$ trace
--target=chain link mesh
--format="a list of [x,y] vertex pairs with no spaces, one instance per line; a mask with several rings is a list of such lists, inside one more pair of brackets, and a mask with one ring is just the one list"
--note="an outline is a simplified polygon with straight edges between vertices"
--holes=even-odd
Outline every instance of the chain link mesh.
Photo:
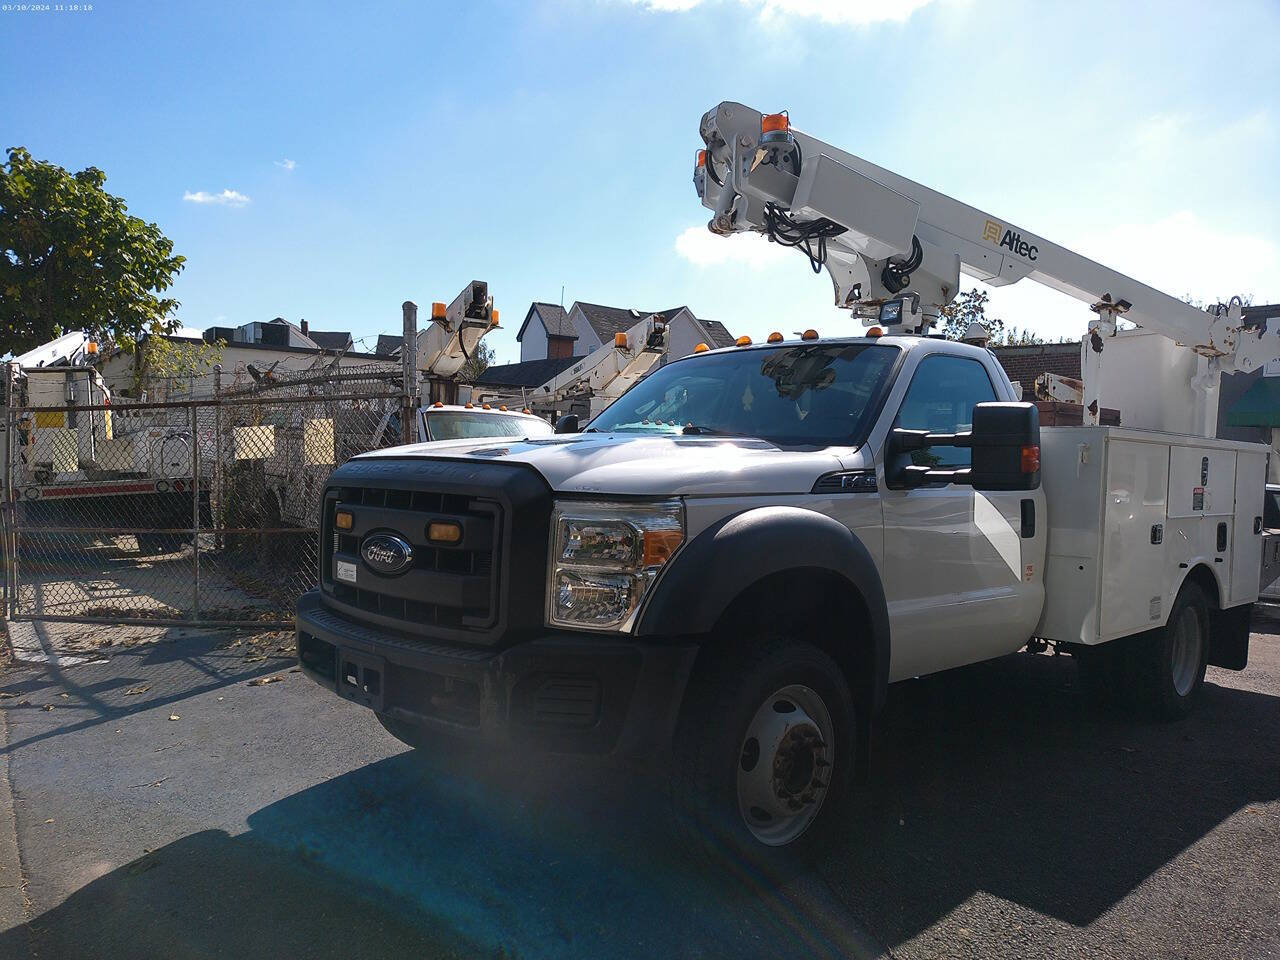
[[2,530],[7,614],[14,619],[291,625],[295,599],[315,584],[318,561],[318,513],[323,484],[332,470],[355,454],[403,442],[402,417],[415,415],[416,401],[403,396],[398,365],[372,365],[368,369],[310,372],[235,384],[201,398],[194,382],[167,384],[147,395],[185,398],[147,403],[95,398],[87,380],[74,405],[50,404],[7,381],[3,444],[5,505]]

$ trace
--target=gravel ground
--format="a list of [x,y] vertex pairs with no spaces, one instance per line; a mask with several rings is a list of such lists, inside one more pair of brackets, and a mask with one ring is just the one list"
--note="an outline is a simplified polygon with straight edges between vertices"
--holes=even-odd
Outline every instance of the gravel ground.
[[872,781],[847,811],[848,830],[811,870],[779,877],[742,862],[712,870],[689,865],[650,786],[614,771],[518,757],[457,767],[406,753],[366,712],[326,694],[292,670],[278,639],[188,633],[165,642],[110,650],[95,663],[10,666],[0,683],[13,816],[0,821],[17,839],[20,900],[0,862],[0,957],[742,957],[888,955],[899,957],[1280,957],[1280,622],[1260,618],[1247,672],[1212,671],[1200,713],[1168,727],[1085,706],[1069,658],[1022,655],[895,687],[877,741]]

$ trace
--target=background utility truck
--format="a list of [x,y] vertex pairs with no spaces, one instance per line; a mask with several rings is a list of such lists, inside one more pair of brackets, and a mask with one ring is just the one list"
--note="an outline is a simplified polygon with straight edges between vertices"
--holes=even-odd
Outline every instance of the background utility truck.
[[[838,298],[874,323],[865,336],[821,340],[815,333],[693,354],[657,369],[577,432],[544,438],[459,441],[388,449],[357,457],[333,473],[323,493],[320,586],[298,601],[297,650],[307,676],[376,713],[390,732],[415,746],[439,731],[476,742],[595,754],[669,753],[677,811],[698,833],[774,848],[818,838],[838,816],[840,796],[867,762],[869,730],[889,683],[1050,643],[1079,657],[1090,681],[1174,719],[1194,707],[1208,662],[1241,670],[1247,661],[1249,607],[1259,592],[1265,447],[1164,431],[1084,425],[1043,430],[987,349],[927,336],[930,322],[973,260],[994,276],[1007,276],[998,236],[982,248],[986,215],[903,182],[882,191],[816,141],[786,143],[790,125],[733,104],[705,117],[697,184],[720,232],[758,228],[803,248],[814,263],[862,269],[859,289],[836,287]],[[1128,302],[1137,313],[1161,294],[1039,240],[1040,269],[1108,283],[1092,293],[1102,313]],[[1233,345],[1276,342],[1269,330],[1242,336],[1225,315],[1190,312],[1206,337],[1182,342],[1218,345],[1215,364],[1249,362]],[[797,205],[811,163],[825,180]],[[836,243],[857,228],[864,253]],[[949,259],[934,250],[951,236],[957,246]]]

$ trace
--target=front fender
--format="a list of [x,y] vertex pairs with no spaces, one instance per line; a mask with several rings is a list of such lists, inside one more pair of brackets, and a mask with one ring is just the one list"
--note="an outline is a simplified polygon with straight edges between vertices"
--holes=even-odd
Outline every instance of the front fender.
[[877,709],[882,701],[887,682],[890,656],[890,627],[883,587],[876,564],[864,544],[843,524],[823,514],[789,505],[754,508],[721,520],[704,530],[680,551],[662,575],[643,610],[636,629],[636,636],[669,636],[709,633],[724,613],[747,588],[771,575],[804,569],[829,571],[846,580],[866,609],[872,649],[872,670],[863,693]]

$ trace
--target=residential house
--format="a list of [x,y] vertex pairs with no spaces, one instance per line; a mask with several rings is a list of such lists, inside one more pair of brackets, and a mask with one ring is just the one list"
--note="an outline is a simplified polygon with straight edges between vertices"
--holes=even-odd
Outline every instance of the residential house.
[[578,301],[567,310],[557,305],[539,302],[532,303],[516,338],[521,344],[520,361],[588,355],[603,345],[612,342],[616,334],[628,330],[641,320],[652,315],[662,315],[669,326],[668,359],[689,355],[700,342],[714,348],[733,345],[734,339],[721,322],[698,319],[687,306],[651,311],[615,307]]

